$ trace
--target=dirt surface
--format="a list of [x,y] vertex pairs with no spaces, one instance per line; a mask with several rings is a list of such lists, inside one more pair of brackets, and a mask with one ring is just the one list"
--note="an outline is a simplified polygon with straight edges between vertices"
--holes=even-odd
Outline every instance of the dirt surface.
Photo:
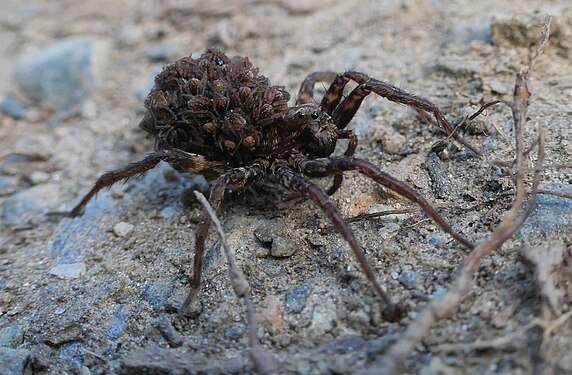
[[[526,142],[530,146],[541,126],[548,129],[546,164],[572,164],[572,8],[567,0],[545,2],[518,0],[502,3],[495,1],[348,1],[132,1],[52,2],[3,0],[0,21],[0,97],[17,96],[27,107],[24,118],[0,114],[0,152],[43,153],[48,159],[35,161],[15,154],[0,160],[0,360],[18,364],[10,374],[29,369],[39,373],[251,373],[253,368],[248,355],[245,309],[232,292],[222,251],[214,234],[210,238],[199,305],[192,316],[181,319],[175,313],[188,292],[199,204],[191,198],[191,188],[206,188],[200,178],[175,173],[167,164],[98,195],[82,218],[48,221],[45,212],[71,208],[102,173],[140,158],[154,146],[137,127],[143,113],[142,99],[156,70],[171,61],[215,44],[231,55],[247,55],[274,84],[284,85],[294,97],[305,75],[316,70],[359,70],[435,102],[453,123],[491,100],[511,100],[515,77],[538,41],[545,13],[555,15],[550,43],[534,70]],[[382,284],[409,312],[399,323],[384,322],[377,299],[346,244],[316,208],[269,183],[229,194],[219,214],[239,263],[248,278],[257,315],[260,344],[273,356],[280,373],[357,374],[382,356],[428,301],[446,290],[467,252],[420,212],[357,221],[351,224]],[[403,365],[408,374],[528,374],[543,371],[571,373],[572,324],[568,319],[543,336],[535,319],[544,317],[533,265],[518,255],[523,243],[543,251],[549,245],[559,254],[570,244],[571,202],[544,193],[529,223],[481,265],[472,290],[452,317],[437,324]],[[453,143],[436,155],[432,146],[444,137],[410,109],[370,95],[351,125],[360,138],[357,156],[373,162],[425,195],[460,232],[476,244],[486,239],[510,206],[514,191],[511,169],[494,166]],[[94,52],[95,86],[90,97],[71,110],[56,112],[26,98],[15,80],[16,65],[29,60],[52,43],[74,36],[87,36],[100,47]],[[486,111],[462,136],[484,151],[487,160],[509,160],[515,156],[511,112],[501,104]],[[348,173],[341,189],[331,198],[345,216],[414,206],[357,174]],[[572,294],[568,269],[558,261],[544,273],[552,274],[559,298],[555,299],[554,317],[569,311]],[[542,173],[546,188],[571,192],[571,169],[551,168]],[[261,242],[266,234],[280,247]],[[526,165],[533,165],[535,150]]]

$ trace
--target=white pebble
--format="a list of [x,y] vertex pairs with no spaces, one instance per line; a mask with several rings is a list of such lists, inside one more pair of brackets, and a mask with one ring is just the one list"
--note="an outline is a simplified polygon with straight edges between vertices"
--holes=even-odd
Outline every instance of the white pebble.
[[86,272],[86,266],[84,262],[76,262],[78,263],[60,264],[55,266],[50,269],[49,273],[58,277],[62,279],[74,279],[79,277]]
[[118,222],[113,228],[113,232],[119,237],[124,237],[128,235],[133,229],[135,227],[131,224],[126,222]]

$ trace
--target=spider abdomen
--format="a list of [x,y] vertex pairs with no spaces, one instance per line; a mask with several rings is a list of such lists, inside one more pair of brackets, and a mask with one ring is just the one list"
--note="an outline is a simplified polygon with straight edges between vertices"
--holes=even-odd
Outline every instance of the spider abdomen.
[[184,151],[203,155],[212,160],[226,161],[231,165],[243,165],[253,159],[267,148],[269,129],[264,129],[276,121],[287,108],[287,103],[290,97],[283,87],[271,85],[267,77],[258,74],[258,69],[251,64],[248,58],[238,56],[231,59],[218,49],[209,49],[198,58],[185,57],[165,67],[155,80],[155,85],[144,104],[149,111],[139,126],[156,138],[156,149],[176,148]]

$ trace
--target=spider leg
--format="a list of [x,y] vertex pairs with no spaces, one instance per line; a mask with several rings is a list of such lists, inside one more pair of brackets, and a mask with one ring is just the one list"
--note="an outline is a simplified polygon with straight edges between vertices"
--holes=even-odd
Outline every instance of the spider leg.
[[356,170],[391,190],[418,204],[428,216],[432,218],[442,229],[448,233],[455,239],[464,246],[470,249],[474,248],[473,244],[462,236],[454,231],[449,224],[431,205],[426,199],[406,184],[394,178],[388,174],[380,170],[373,164],[364,160],[351,157],[332,157],[312,160],[306,160],[299,162],[299,170],[304,174],[311,177],[322,177],[334,174],[338,174],[344,171]]
[[301,193],[310,198],[326,215],[350,246],[367,278],[374,288],[376,292],[385,304],[387,309],[384,314],[388,320],[397,321],[403,314],[402,306],[393,304],[391,300],[384,290],[377,281],[373,270],[367,261],[365,254],[345,220],[326,194],[317,186],[308,180],[303,176],[296,174],[288,165],[281,163],[277,163],[272,166],[273,173],[278,177],[282,185],[293,191]]
[[48,213],[49,216],[64,217],[76,217],[82,215],[86,205],[102,188],[109,187],[119,181],[147,171],[155,167],[161,161],[166,161],[175,166],[182,167],[190,172],[198,173],[210,168],[210,163],[214,166],[216,162],[211,162],[200,155],[181,152],[174,150],[161,150],[150,154],[140,161],[132,163],[113,171],[107,172],[100,176],[92,188],[71,211],[63,212],[52,212]]
[[[349,139],[348,147],[344,153],[344,156],[349,156],[347,157],[353,156],[357,147],[358,139],[356,135],[350,130],[340,129],[342,130],[338,130],[338,139]],[[343,181],[343,174],[339,173],[334,175],[333,183],[327,191],[327,195],[332,195],[338,190],[341,185]]]
[[[220,176],[213,182],[210,193],[209,202],[216,213],[223,200],[226,187],[230,184],[240,188],[244,188],[259,178],[264,175],[266,168],[264,163],[255,163],[251,165],[252,166],[233,169]],[[207,235],[211,224],[211,219],[207,211],[203,208],[200,221],[195,232],[195,253],[193,269],[193,278],[191,284],[191,290],[182,305],[179,311],[179,315],[184,315],[194,300],[199,291],[201,280],[202,266]]]
[[[432,114],[435,118],[439,127],[456,140],[464,145],[476,154],[480,156],[480,151],[457,135],[454,128],[445,118],[436,105],[427,100],[406,92],[390,84],[371,78],[365,74],[353,71],[338,74],[322,99],[321,106],[327,113],[331,114],[334,122],[338,128],[343,129],[346,127],[356,113],[365,97],[372,92],[391,101],[409,106],[417,110]],[[358,86],[342,101],[344,88],[351,81],[357,82]]]
[[296,102],[296,105],[298,105],[315,102],[314,97],[314,88],[316,83],[326,81],[330,82],[334,80],[337,75],[335,72],[327,71],[318,71],[310,74],[305,78],[300,88]]

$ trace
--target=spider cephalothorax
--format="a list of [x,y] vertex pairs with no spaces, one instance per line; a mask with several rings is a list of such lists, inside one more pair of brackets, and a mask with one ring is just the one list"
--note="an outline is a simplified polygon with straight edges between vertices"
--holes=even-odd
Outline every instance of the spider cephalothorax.
[[[145,103],[148,112],[139,126],[156,139],[155,151],[140,161],[102,175],[94,186],[72,210],[58,215],[80,216],[88,201],[101,189],[118,181],[151,169],[161,161],[166,161],[179,171],[205,174],[212,179],[210,202],[214,209],[218,209],[229,184],[242,188],[266,176],[273,175],[287,188],[305,195],[321,208],[350,246],[368,279],[387,306],[386,315],[390,320],[398,319],[401,313],[400,308],[392,304],[379,284],[352,232],[328,197],[340,187],[344,171],[355,170],[416,203],[447,232],[464,246],[472,247],[471,243],[452,230],[450,226],[424,198],[412,188],[388,175],[367,161],[353,157],[358,138],[346,127],[356,113],[365,97],[373,92],[389,100],[411,106],[420,112],[432,114],[441,128],[450,133],[452,129],[436,106],[427,101],[359,72],[349,71],[339,74],[331,72],[318,72],[310,74],[303,82],[295,106],[288,107],[289,95],[282,86],[274,86],[244,57],[228,58],[221,50],[209,49],[198,58],[187,57],[170,64],[156,77],[155,84]],[[211,222],[205,210],[196,231],[194,271],[191,291],[182,308],[183,313],[199,289],[206,236]],[[330,85],[319,105],[314,101],[313,92],[317,81],[331,81]],[[324,192],[306,177],[334,176],[333,183],[328,191]],[[343,156],[331,156],[339,139],[348,139],[348,146]],[[351,80],[358,84],[347,96],[343,95],[344,88]]]

